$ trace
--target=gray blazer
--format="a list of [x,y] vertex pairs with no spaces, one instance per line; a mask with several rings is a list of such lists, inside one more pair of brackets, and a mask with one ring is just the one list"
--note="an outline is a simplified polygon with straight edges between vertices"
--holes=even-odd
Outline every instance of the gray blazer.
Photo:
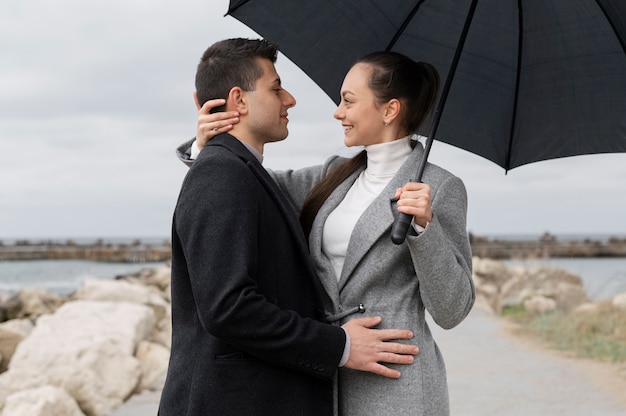
[[[425,231],[418,236],[408,236],[403,244],[397,246],[391,242],[390,233],[393,217],[389,202],[397,188],[414,179],[419,161],[423,154],[423,147],[419,143],[408,159],[384,190],[364,212],[353,230],[343,270],[338,281],[330,262],[322,251],[322,229],[328,216],[342,200],[360,172],[354,174],[338,187],[321,208],[313,224],[309,242],[317,273],[325,290],[324,303],[330,319],[339,325],[354,317],[380,315],[383,319],[381,328],[408,328],[416,335],[412,342],[419,346],[420,351],[412,365],[396,367],[402,372],[402,377],[397,380],[343,368],[338,375],[338,398],[339,414],[343,416],[364,415],[421,415],[428,416],[449,414],[449,402],[444,361],[425,320],[426,310],[437,324],[446,329],[456,326],[466,317],[473,305],[475,298],[471,266],[471,253],[466,228],[467,197],[464,185],[460,179],[436,165],[427,164],[422,180],[431,186],[433,218]],[[299,210],[312,186],[332,168],[344,159],[333,156],[322,165],[303,169],[270,173]]]

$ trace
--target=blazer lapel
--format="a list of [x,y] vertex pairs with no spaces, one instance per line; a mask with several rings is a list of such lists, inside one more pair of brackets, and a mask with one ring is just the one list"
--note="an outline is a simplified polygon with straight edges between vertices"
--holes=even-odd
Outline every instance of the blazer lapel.
[[[395,194],[395,190],[408,182],[415,180],[418,164],[423,154],[423,147],[419,143],[405,162],[380,194],[366,209],[358,220],[351,235],[342,272],[339,281],[339,291],[343,288],[352,275],[355,269],[378,239],[391,237],[385,235],[390,230],[394,220],[394,216],[391,207],[391,200]],[[341,194],[341,200],[348,191],[349,187]]]
[[[312,225],[309,239],[311,255],[316,260],[317,269],[317,273],[322,285],[333,304],[333,310],[340,304],[338,280],[334,272],[333,266],[322,250],[323,227],[327,218],[343,199],[350,188],[362,170],[362,169],[353,174],[336,188],[320,209]],[[337,313],[337,309],[332,312]]]

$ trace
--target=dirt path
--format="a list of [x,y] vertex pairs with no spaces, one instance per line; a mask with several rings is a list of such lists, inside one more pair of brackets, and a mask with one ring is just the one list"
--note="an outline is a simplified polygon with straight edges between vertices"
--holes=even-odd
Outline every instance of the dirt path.
[[[548,350],[529,340],[513,334],[510,325],[505,321],[480,308],[476,307],[465,321],[456,328],[446,331],[431,323],[431,329],[442,351],[447,367],[452,416],[626,416],[626,366],[618,366],[567,357],[560,353]],[[119,408],[112,416],[155,416],[158,408],[159,391],[136,395]]]
[[605,416],[626,416],[626,368],[607,364],[567,357],[563,354],[548,350],[525,338],[513,334],[510,325],[486,311],[476,307],[461,325],[448,332],[433,324],[431,328],[446,361],[451,400],[451,411],[453,416],[487,416],[492,415],[521,416],[555,416],[559,415],[576,416],[600,415]]

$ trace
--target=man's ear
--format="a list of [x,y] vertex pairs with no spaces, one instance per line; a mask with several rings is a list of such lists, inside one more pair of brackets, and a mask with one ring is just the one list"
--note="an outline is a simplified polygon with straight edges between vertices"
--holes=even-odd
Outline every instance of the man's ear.
[[198,99],[197,92],[198,91],[194,91],[193,93],[194,101],[196,105],[198,112],[201,108],[201,106]]
[[400,114],[402,104],[399,100],[394,98],[387,103],[385,107],[385,111],[383,116],[385,124],[391,124]]
[[229,92],[227,101],[227,105],[228,111],[237,111],[240,115],[247,114],[248,110],[248,102],[246,92],[239,87],[233,87]]

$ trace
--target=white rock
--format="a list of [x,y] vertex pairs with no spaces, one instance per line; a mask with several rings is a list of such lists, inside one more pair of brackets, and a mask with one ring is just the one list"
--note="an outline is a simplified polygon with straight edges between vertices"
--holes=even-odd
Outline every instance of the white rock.
[[626,312],[626,292],[623,292],[613,297],[612,301],[612,305],[618,309],[622,310],[622,311]]
[[35,319],[39,316],[52,313],[58,309],[65,301],[64,297],[58,294],[49,292],[46,290],[38,288],[22,288],[11,296],[6,302],[6,306],[14,310],[7,316],[11,319],[17,319],[28,318]]
[[159,321],[155,326],[155,328],[149,339],[151,341],[161,345],[167,348],[167,349],[171,349],[172,326],[171,317],[168,312],[168,315]]
[[153,274],[151,277],[150,281],[158,286],[162,291],[168,289],[171,279],[171,267],[166,265],[162,265],[164,266],[152,268]]
[[32,323],[29,319],[16,319],[0,323],[0,372],[4,372],[7,368],[9,363],[18,344],[27,336],[28,336],[34,327]]
[[153,288],[139,284],[133,284],[123,280],[107,280],[89,279],[73,295],[73,299],[99,301],[127,302],[147,305],[153,308],[156,316],[157,321],[168,315],[169,305],[160,295],[156,288]]
[[170,353],[170,350],[161,345],[146,341],[141,341],[138,345],[136,354],[136,358],[139,360],[142,373],[141,381],[135,392],[139,392],[156,387],[156,382],[162,379],[167,371]]
[[586,302],[576,307],[572,312],[577,315],[590,315],[598,313],[599,309],[599,305],[596,303],[590,302]]
[[34,325],[30,319],[14,319],[0,323],[0,327],[6,328],[26,336],[32,332]]
[[88,416],[105,416],[128,397],[136,387],[141,375],[140,365],[134,354],[137,344],[151,333],[155,323],[154,311],[146,306],[122,302],[73,301],[65,304],[53,314],[40,317],[35,328],[30,335],[19,344],[13,356],[8,371],[0,375],[0,386],[5,385],[13,392],[49,384],[62,387],[72,396]]
[[64,389],[48,385],[37,388],[21,391],[8,396],[6,400],[5,405],[0,415],[7,416],[84,416],[76,402]]
[[526,311],[533,313],[543,313],[555,310],[557,308],[557,304],[555,300],[550,298],[545,297],[540,295],[536,295],[524,300],[523,304]]
[[496,260],[484,258],[473,257],[472,266],[474,276],[479,277],[487,282],[497,282],[497,284],[501,284],[501,282],[508,280],[510,277],[510,271],[503,262]]

